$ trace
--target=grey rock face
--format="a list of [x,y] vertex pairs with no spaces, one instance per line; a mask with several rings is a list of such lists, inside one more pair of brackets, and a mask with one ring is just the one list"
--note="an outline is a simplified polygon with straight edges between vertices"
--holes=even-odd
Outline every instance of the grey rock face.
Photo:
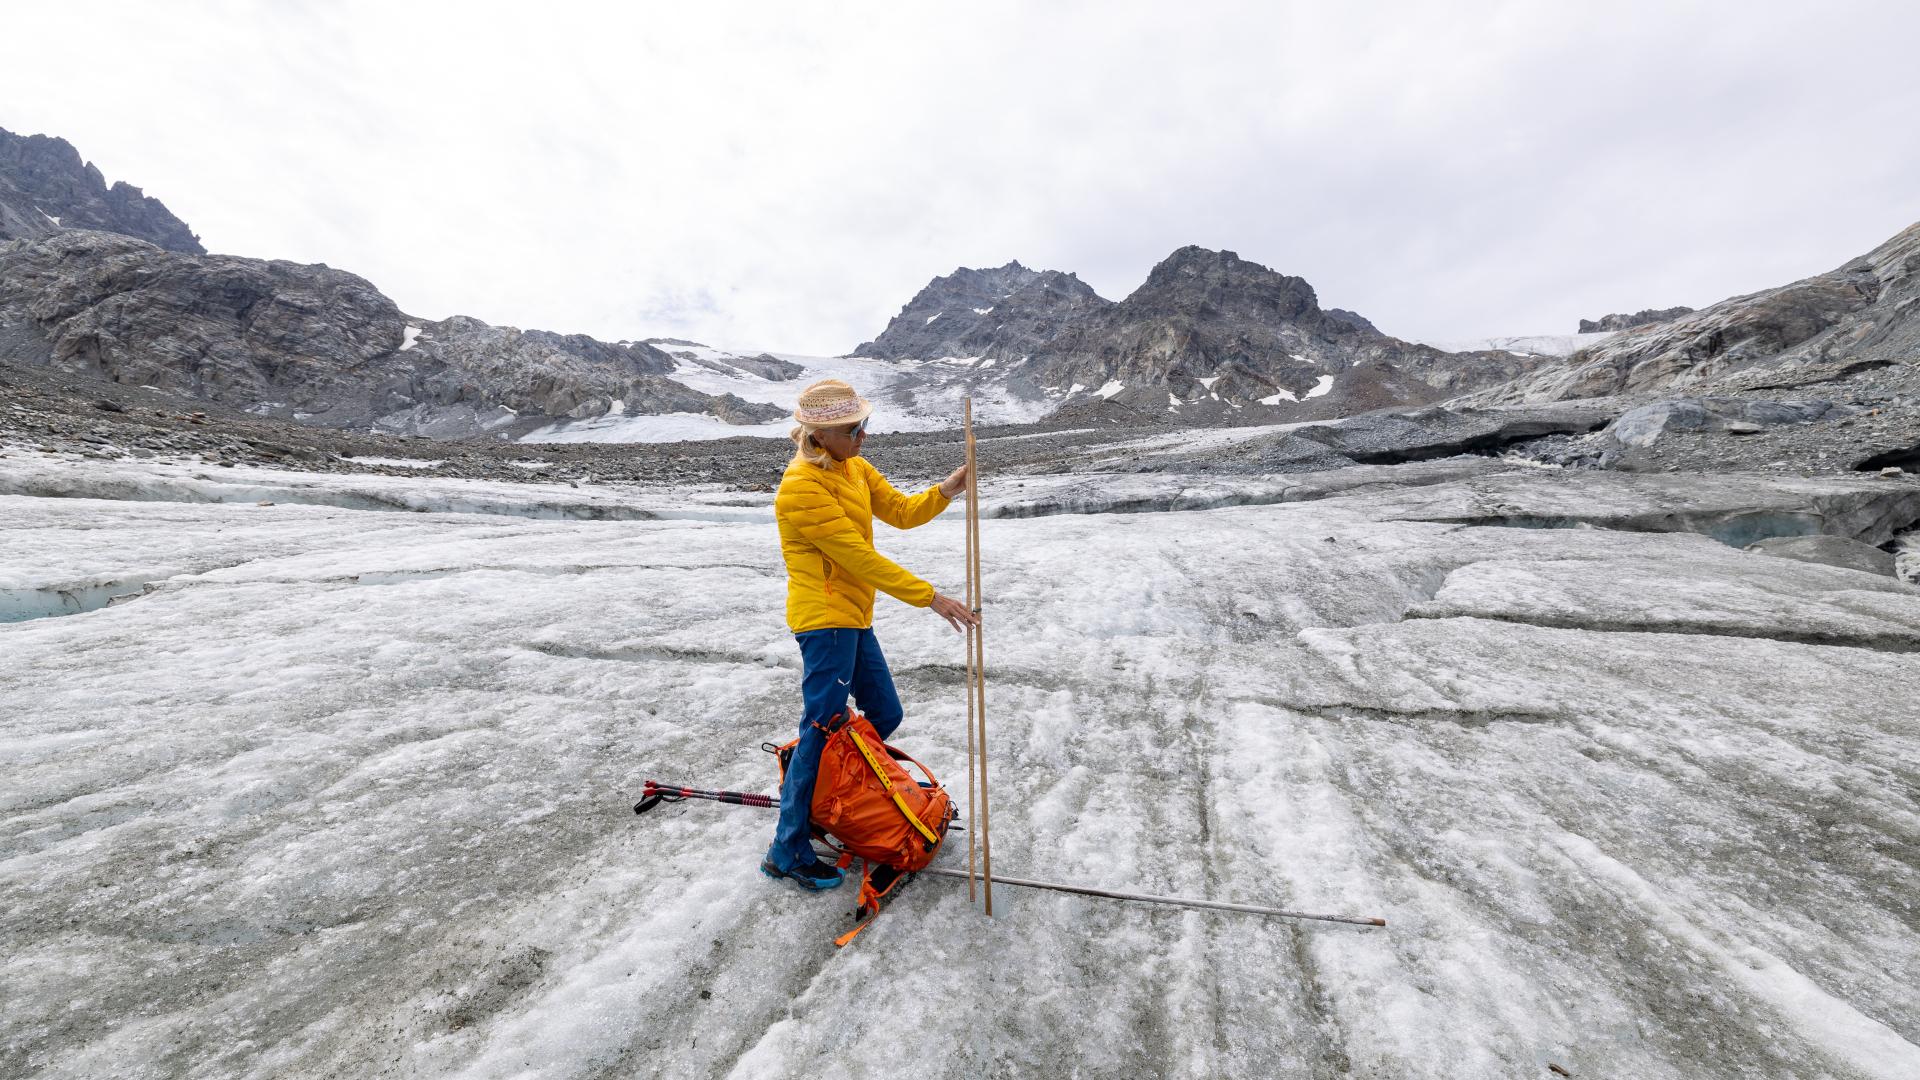
[[1671,399],[1636,407],[1624,413],[1608,427],[1607,432],[1618,445],[1629,447],[1648,447],[1666,431],[1715,431],[1748,435],[1772,426],[1809,423],[1822,419],[1839,407],[1841,416],[1850,410],[1823,400],[1785,402],[1736,398],[1714,397]]
[[119,181],[108,187],[99,169],[83,160],[75,148],[64,140],[41,135],[19,136],[0,128],[0,241],[44,238],[66,228],[91,229],[138,237],[171,251],[193,254],[206,254],[195,235],[158,200],[144,195],[140,189]]
[[1613,313],[1596,320],[1579,319],[1577,332],[1582,334],[1625,330],[1654,323],[1667,321],[1682,315],[1691,313],[1694,309],[1684,306],[1678,306],[1666,309],[1646,309],[1630,314]]
[[1762,540],[1748,546],[1747,551],[1806,562],[1852,569],[1890,577],[1895,576],[1895,555],[1874,546],[1843,537],[1821,535],[1817,536],[1782,537]]
[[1655,393],[1677,389],[1733,391],[1808,385],[1834,379],[1861,368],[1909,362],[1920,353],[1920,227],[1917,223],[1869,253],[1833,271],[1774,289],[1735,297],[1669,321],[1631,329],[1528,374],[1507,385],[1471,395],[1462,404],[1557,400],[1629,393]]
[[64,230],[51,237],[0,246],[0,357],[136,386],[151,386],[273,417],[326,425],[445,436],[482,434],[518,435],[555,420],[601,416],[619,406],[627,412],[710,412],[732,422],[754,422],[780,415],[777,408],[704,395],[666,377],[675,362],[651,346],[607,344],[585,336],[519,330],[458,316],[439,322],[410,319],[365,279],[323,266],[166,252],[140,240],[100,232]]
[[1492,454],[1519,443],[1551,435],[1588,433],[1602,426],[1614,415],[1615,408],[1605,404],[1478,410],[1452,410],[1436,406],[1407,413],[1363,415],[1294,429],[1292,433],[1302,439],[1320,442],[1363,464],[1391,464],[1434,459],[1463,454]]

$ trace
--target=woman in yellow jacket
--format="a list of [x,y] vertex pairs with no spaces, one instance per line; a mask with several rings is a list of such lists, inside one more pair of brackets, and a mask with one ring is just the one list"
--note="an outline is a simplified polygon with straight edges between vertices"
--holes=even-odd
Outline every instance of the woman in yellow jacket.
[[788,575],[787,620],[803,654],[803,709],[798,744],[787,766],[776,837],[760,867],[768,876],[790,878],[809,889],[829,889],[841,883],[841,871],[816,859],[809,830],[810,805],[827,723],[847,709],[849,693],[884,740],[904,716],[887,664],[871,627],[875,590],[941,615],[959,631],[977,620],[964,604],[942,593],[873,549],[873,518],[905,530],[925,523],[944,511],[967,481],[964,465],[938,486],[909,497],[899,492],[859,453],[873,406],[844,381],[822,380],[803,390],[794,417],[795,457],[785,470],[775,501],[780,541]]

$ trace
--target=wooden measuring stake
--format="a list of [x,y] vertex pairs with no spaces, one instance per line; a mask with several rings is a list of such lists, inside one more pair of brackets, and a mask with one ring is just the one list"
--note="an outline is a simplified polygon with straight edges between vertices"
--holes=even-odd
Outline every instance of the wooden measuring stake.
[[[968,791],[967,881],[970,904],[976,900],[976,862],[977,754],[975,743],[975,728],[974,627],[969,625],[966,637],[966,651]],[[974,464],[974,449],[971,430],[971,397],[966,397],[963,408],[964,421],[965,463],[968,470],[966,531],[964,543],[965,573],[964,602],[971,611],[975,608],[973,571],[972,494],[972,471]]]
[[[984,650],[984,623],[970,628],[971,664],[977,733],[979,784],[978,826],[983,900],[986,916],[992,917],[992,887],[986,709],[986,690]],[[979,503],[977,491],[977,454],[972,426],[971,397],[965,403],[967,462],[967,519],[971,593],[968,603],[977,620],[982,616],[983,584]]]

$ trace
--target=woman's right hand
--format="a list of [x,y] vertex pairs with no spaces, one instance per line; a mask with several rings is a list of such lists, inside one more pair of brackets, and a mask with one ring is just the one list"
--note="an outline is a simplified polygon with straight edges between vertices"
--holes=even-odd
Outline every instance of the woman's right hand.
[[937,614],[946,619],[956,632],[964,633],[968,626],[977,625],[979,621],[979,616],[970,610],[960,601],[936,592],[930,607]]

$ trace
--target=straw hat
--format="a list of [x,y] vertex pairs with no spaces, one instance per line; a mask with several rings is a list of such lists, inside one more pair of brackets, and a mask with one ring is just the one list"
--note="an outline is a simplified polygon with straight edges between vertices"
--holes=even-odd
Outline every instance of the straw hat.
[[812,427],[828,427],[853,424],[868,416],[872,410],[872,403],[859,396],[850,384],[836,379],[825,379],[807,386],[800,394],[794,418],[798,423]]

